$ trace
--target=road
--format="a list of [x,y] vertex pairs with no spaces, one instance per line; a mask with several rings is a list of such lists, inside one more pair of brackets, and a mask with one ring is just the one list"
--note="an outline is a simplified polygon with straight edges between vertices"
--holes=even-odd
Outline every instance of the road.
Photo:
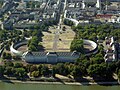
[[[61,13],[58,25],[58,28],[56,29],[54,38],[53,43],[53,51],[55,52],[59,49],[57,48],[58,46],[57,45],[59,41],[60,30],[61,32],[62,30],[61,29],[62,19],[62,15]],[[64,5],[63,12],[64,12],[67,4],[67,0],[65,0]]]
[[67,0],[65,0],[64,4],[64,8],[63,11],[65,11],[67,4]]
[[57,29],[56,29],[54,38],[53,43],[53,51],[56,52],[58,50],[57,45],[59,40],[59,36],[61,28],[62,19],[62,15],[60,15],[60,18]]
[[43,10],[44,12],[46,10],[51,0],[48,0],[48,1],[45,6]]

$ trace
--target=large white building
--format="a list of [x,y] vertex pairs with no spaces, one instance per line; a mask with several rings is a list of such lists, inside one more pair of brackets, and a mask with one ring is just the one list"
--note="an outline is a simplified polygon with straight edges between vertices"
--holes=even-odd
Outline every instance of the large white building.
[[22,55],[22,58],[25,62],[30,63],[58,63],[71,62],[75,62],[75,60],[79,58],[80,54],[81,53],[75,52],[28,52],[30,51],[26,52]]
[[[19,56],[23,59],[22,60],[28,63],[59,63],[72,62],[76,62],[74,61],[80,57],[80,52],[72,51],[74,52],[30,52],[32,51],[23,52],[16,50],[17,48],[23,45],[26,45],[27,43],[27,41],[20,41],[22,42],[18,42],[11,45],[10,49],[11,53],[17,56]],[[90,46],[91,48],[90,50],[85,52],[85,55],[88,56],[94,54],[96,54],[98,50],[98,47],[96,43],[90,40],[85,40],[84,38],[84,44]]]

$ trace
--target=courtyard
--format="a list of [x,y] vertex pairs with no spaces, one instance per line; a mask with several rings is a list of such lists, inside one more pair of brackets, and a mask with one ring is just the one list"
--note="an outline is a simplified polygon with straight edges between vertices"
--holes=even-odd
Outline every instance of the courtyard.
[[[59,36],[58,35],[59,40],[57,42],[57,50],[55,51],[59,52],[63,51],[62,52],[70,51],[70,45],[72,40],[74,39],[75,33],[71,28],[71,27],[63,25],[61,25],[61,29],[59,30],[56,28],[56,26],[54,26],[50,27],[48,31],[47,32],[43,32],[44,37],[43,35],[42,40],[42,42],[41,42],[46,52],[47,51],[53,51],[53,46],[55,35],[57,31],[58,30]],[[65,27],[65,29],[63,32],[62,28]]]

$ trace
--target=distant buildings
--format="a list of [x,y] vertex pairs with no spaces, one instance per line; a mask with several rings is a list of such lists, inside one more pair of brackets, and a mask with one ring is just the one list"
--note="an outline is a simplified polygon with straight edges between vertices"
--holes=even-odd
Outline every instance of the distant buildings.
[[3,6],[0,10],[0,16],[4,15],[4,13],[5,13],[11,9],[16,5],[13,1],[9,0],[10,1],[6,1]]
[[106,53],[104,57],[105,58],[105,62],[110,62],[117,61],[117,57],[116,44],[113,37],[109,38],[106,37],[105,41],[106,47],[107,45],[107,50],[105,51]]
[[64,16],[64,18],[68,18],[75,19],[81,24],[96,24],[96,22],[105,23],[120,23],[120,6],[119,2],[115,2],[116,1],[118,0],[111,0],[114,1],[114,2],[112,2],[107,5],[105,0],[104,1],[102,0],[68,0],[69,2],[66,6]]
[[[66,2],[59,0],[50,0],[48,3],[47,0],[18,0],[20,1],[13,0],[9,0],[7,1],[6,1],[3,7],[3,8],[0,9],[0,13],[1,17],[5,13],[9,11],[9,15],[7,19],[3,22],[3,29],[14,29],[12,28],[23,29],[33,27],[36,25],[39,25],[44,22],[54,21],[58,21],[60,16],[60,12],[61,13],[63,12],[60,10],[64,9],[64,18],[68,18],[75,21],[75,20],[81,24],[98,24],[98,22],[101,23],[120,23],[120,7],[119,3],[112,3],[109,5],[107,5],[107,9],[106,10],[106,6],[102,4],[104,2],[101,0],[67,0],[67,2]],[[31,8],[27,8],[27,3],[30,1],[35,1],[39,3],[39,7],[35,8],[37,7]]]
[[[55,0],[54,4],[49,4],[52,2],[44,2],[39,3],[40,5],[40,7],[38,8],[26,8],[26,2],[21,1],[21,2],[16,3],[19,5],[15,7],[13,6],[14,5],[10,3],[10,4],[8,2],[9,7],[7,5],[6,7],[8,8],[6,8],[4,9],[7,10],[11,7],[9,6],[12,5],[13,8],[12,9],[9,13],[10,13],[9,17],[4,21],[2,27],[3,25],[3,29],[9,29],[9,30],[14,28],[21,29],[26,29],[26,28],[28,29],[35,26],[40,26],[41,23],[52,21],[55,22],[53,21],[57,22],[58,19],[59,21],[59,14],[57,14],[61,11],[60,10],[59,4],[62,4],[59,2],[59,3],[56,1]],[[46,0],[42,0],[44,1]],[[13,1],[12,3],[14,3]],[[1,14],[3,14],[2,12]]]

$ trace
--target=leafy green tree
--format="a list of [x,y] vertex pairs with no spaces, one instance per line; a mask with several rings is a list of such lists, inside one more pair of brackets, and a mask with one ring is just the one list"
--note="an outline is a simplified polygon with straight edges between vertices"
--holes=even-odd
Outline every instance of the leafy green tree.
[[31,67],[30,65],[30,72],[37,71],[38,71],[38,69],[36,65],[32,65]]
[[31,64],[27,64],[25,67],[25,68],[28,74],[30,71],[30,69],[32,65]]
[[6,35],[7,37],[7,32],[4,30],[0,30],[0,40],[6,40],[7,39]]
[[23,64],[21,63],[15,63],[14,66],[16,68],[22,68],[23,66]]
[[13,56],[11,57],[15,60],[20,60],[22,59],[18,56]]
[[74,68],[72,72],[71,71],[71,75],[75,76],[74,77],[74,78],[83,76],[82,68],[81,67],[76,65],[75,67],[74,65]]
[[4,73],[9,76],[13,76],[14,74],[14,72],[13,67],[8,67],[10,66],[6,67]]
[[4,66],[9,67],[13,67],[14,65],[12,61],[4,61]]
[[83,40],[82,40],[77,39],[73,40],[70,47],[71,51],[75,51],[79,52],[84,53],[84,45],[83,47],[84,43],[83,45]]
[[88,70],[87,70],[89,75],[93,77],[97,77],[95,76],[100,77],[104,77],[106,74],[106,66],[101,64],[92,64],[94,65],[90,65],[88,68]]
[[31,75],[33,77],[39,77],[40,75],[39,71],[33,71]]
[[4,74],[4,66],[0,66],[0,76],[1,78]]
[[120,83],[120,69],[118,72],[118,80]]
[[30,45],[29,48],[30,51],[37,51],[37,47],[34,45]]
[[27,76],[27,74],[24,68],[17,68],[14,70],[16,70],[15,74],[17,78],[18,76],[19,80],[21,78],[23,78]]
[[39,38],[43,35],[41,31],[42,30],[34,30],[34,33],[33,31],[32,36],[35,36]]
[[64,24],[70,26],[74,25],[73,22],[67,19],[64,19]]
[[12,59],[12,57],[10,53],[5,53],[4,51],[2,58],[5,59]]
[[92,64],[100,64],[104,62],[104,59],[102,54],[99,53],[97,54],[93,57],[91,59]]
[[60,63],[58,64],[57,65],[53,67],[54,73],[57,73],[62,75],[66,75],[70,74],[69,70],[68,65]]
[[113,78],[113,73],[115,73],[116,67],[117,66],[113,63],[109,63],[107,64],[106,62],[106,77],[108,80],[112,78]]
[[45,76],[46,76],[50,74],[50,71],[48,67],[47,66],[43,66],[41,69],[41,74]]
[[41,72],[43,66],[41,64],[38,66],[38,70]]
[[10,51],[10,44],[8,43],[5,48],[6,48],[6,50]]
[[29,45],[28,49],[31,51],[38,51],[38,45],[39,41],[37,37],[35,35],[30,41],[28,47]]

